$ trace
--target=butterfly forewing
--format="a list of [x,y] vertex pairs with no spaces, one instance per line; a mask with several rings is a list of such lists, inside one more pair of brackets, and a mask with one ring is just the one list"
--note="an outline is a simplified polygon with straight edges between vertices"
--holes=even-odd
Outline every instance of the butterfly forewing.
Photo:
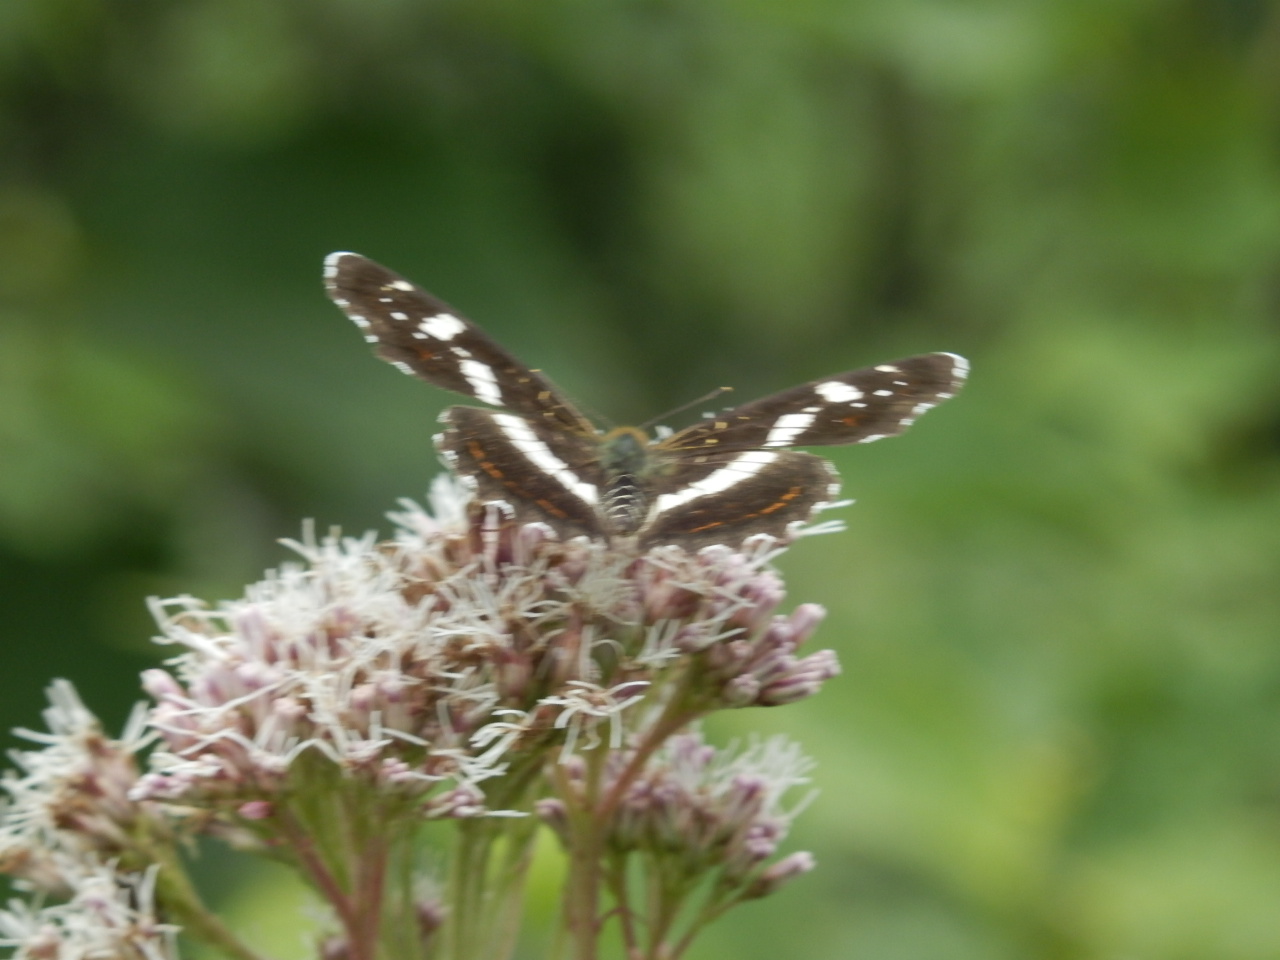
[[697,449],[723,451],[863,443],[902,433],[921,414],[956,393],[967,375],[967,361],[951,353],[921,355],[816,380],[740,406],[678,432],[659,444],[664,449],[686,451]]
[[468,319],[447,304],[392,271],[356,253],[340,252],[327,257],[325,274],[327,294],[364,331],[380,357],[404,371],[443,388],[574,432],[594,434],[594,428],[544,375],[524,365]]

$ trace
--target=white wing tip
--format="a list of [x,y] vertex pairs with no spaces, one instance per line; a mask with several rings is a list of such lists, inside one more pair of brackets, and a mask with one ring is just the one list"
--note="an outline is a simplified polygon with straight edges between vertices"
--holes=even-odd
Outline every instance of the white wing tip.
[[360,257],[359,254],[349,251],[336,251],[327,255],[324,260],[324,275],[326,279],[333,279],[336,275],[341,259],[348,257]]
[[957,379],[967,379],[970,367],[969,363],[965,357],[954,353],[944,352],[943,355],[950,357],[954,363],[953,374]]

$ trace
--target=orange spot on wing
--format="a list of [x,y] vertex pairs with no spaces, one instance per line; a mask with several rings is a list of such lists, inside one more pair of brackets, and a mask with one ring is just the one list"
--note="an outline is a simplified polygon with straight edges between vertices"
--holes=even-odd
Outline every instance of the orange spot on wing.
[[506,475],[491,461],[487,460],[482,446],[476,441],[472,440],[468,444],[468,451],[481,469],[492,478],[503,481]]

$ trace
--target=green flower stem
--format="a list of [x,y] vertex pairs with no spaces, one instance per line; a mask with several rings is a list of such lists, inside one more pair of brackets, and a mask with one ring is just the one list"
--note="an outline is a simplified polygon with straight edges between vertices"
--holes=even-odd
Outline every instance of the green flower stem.
[[307,829],[298,822],[289,811],[284,810],[274,818],[287,842],[291,853],[324,898],[333,908],[345,930],[351,935],[357,922],[350,900],[318,852]]
[[269,960],[239,939],[221,920],[205,906],[174,848],[167,844],[154,844],[148,851],[149,858],[159,865],[156,892],[157,900],[183,929],[183,933],[200,940],[236,960]]
[[573,788],[561,777],[559,793],[566,804],[570,835],[568,874],[566,879],[563,921],[571,947],[573,960],[596,960],[597,950],[600,885],[605,823],[598,815],[598,796],[607,750],[600,745],[582,753],[588,767],[584,781],[585,797],[575,798]]
[[539,820],[532,816],[509,822],[504,846],[505,854],[494,888],[496,915],[489,949],[485,956],[496,960],[510,956],[517,942],[523,913],[523,893],[540,826]]

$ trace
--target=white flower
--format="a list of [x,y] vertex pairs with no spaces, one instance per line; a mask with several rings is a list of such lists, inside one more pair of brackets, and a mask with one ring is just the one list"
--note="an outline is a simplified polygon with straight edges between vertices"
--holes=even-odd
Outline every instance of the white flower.
[[65,859],[53,855],[60,852],[75,858],[111,858],[132,852],[140,821],[154,815],[129,797],[138,777],[136,754],[154,738],[145,728],[146,712],[142,705],[136,706],[119,740],[106,737],[97,718],[85,707],[70,681],[55,680],[47,690],[50,706],[44,712],[48,733],[19,729],[16,735],[43,745],[41,750],[12,750],[10,756],[22,774],[8,770],[0,784],[9,796],[0,819],[0,866],[23,879],[26,886],[46,891],[69,888],[69,879],[60,875]]
[[177,928],[159,921],[154,902],[156,867],[135,875],[118,873],[111,865],[77,863],[72,880],[72,895],[66,903],[36,908],[20,901],[11,901],[6,909],[0,909],[0,945],[12,947],[14,960],[174,960],[178,956],[176,941]]

